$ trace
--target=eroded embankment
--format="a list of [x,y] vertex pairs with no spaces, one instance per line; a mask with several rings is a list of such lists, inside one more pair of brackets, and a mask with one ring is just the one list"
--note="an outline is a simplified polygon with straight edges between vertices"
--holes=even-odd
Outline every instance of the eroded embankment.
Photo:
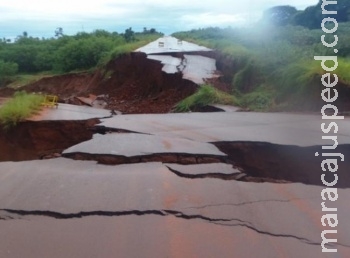
[[[175,104],[194,93],[198,87],[194,82],[182,78],[182,73],[167,74],[161,70],[163,66],[161,62],[149,59],[145,53],[131,53],[124,54],[110,61],[103,69],[99,69],[92,73],[83,73],[67,74],[44,78],[36,82],[21,88],[29,92],[39,92],[57,95],[60,102],[75,104],[74,97],[88,97],[89,94],[100,95],[105,95],[104,100],[108,102],[106,108],[117,110],[127,114],[138,113],[166,113],[172,110]],[[0,96],[11,94],[3,88],[0,92]]]
[[[322,157],[315,157],[315,153],[321,151],[321,146],[304,147],[281,145],[259,142],[214,142],[213,145],[228,156],[182,153],[150,153],[128,157],[121,153],[117,155],[109,154],[71,153],[61,155],[67,158],[78,160],[94,160],[101,164],[110,165],[133,164],[138,163],[157,162],[187,165],[223,163],[232,165],[239,173],[226,175],[220,171],[214,171],[194,176],[185,172],[172,169],[170,171],[181,177],[193,179],[215,178],[225,180],[234,180],[250,182],[264,182],[283,183],[294,182],[306,184],[324,186],[320,179],[323,172],[321,167]],[[60,121],[22,122],[18,126],[7,131],[0,131],[0,161],[19,161],[58,157],[66,149],[77,144],[92,139],[93,133],[129,133],[125,131],[112,130],[96,125],[99,121],[97,118],[83,121]],[[350,174],[348,170],[350,163],[347,159],[343,162],[338,162],[339,167],[337,173],[339,177],[337,187],[342,188],[350,187]],[[350,145],[339,145],[336,151],[346,156],[350,155]],[[327,181],[333,181],[335,175],[325,172]]]
[[49,77],[45,77],[33,83],[29,84],[22,89],[26,90],[28,92],[40,92],[44,94],[51,94],[59,96],[60,101],[64,101],[72,96],[78,96],[83,95],[97,87],[97,83],[100,76],[98,72],[94,73],[83,72],[81,73],[73,73],[60,75]]
[[109,94],[109,98],[108,108],[119,110],[125,113],[167,113],[173,108],[175,104],[195,92],[198,86],[194,83],[188,80],[182,78],[182,73],[169,74],[162,71],[163,65],[158,61],[148,59],[146,54],[142,53],[131,53],[126,55],[123,55],[108,63],[104,70],[103,77],[99,85],[94,91],[95,94]]
[[[315,157],[315,153],[323,149],[321,146],[302,147],[285,145],[278,145],[269,143],[249,142],[218,142],[213,144],[229,156],[231,162],[242,169],[248,176],[241,180],[248,181],[258,181],[263,182],[267,179],[276,180],[283,180],[291,182],[297,182],[306,184],[324,186],[321,180],[321,176],[323,173],[326,175],[325,180],[331,183],[334,179],[334,175],[328,171],[327,173],[322,171],[321,163],[325,159],[322,157]],[[339,178],[337,187],[342,188],[350,187],[350,174],[349,172],[350,162],[347,158],[343,163],[338,160],[338,173]],[[345,156],[350,156],[350,144],[338,146],[337,151]]]
[[65,149],[69,147],[92,138],[93,132],[89,129],[99,122],[98,118],[89,120],[75,121],[42,121],[34,122],[30,121],[20,122],[17,126],[7,130],[0,129],[0,161],[17,161],[41,159],[45,157],[49,157],[54,154],[59,154]]

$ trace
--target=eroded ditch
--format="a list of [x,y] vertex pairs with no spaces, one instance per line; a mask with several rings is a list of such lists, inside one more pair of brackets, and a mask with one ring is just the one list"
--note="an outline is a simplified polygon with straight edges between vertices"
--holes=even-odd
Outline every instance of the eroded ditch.
[[92,138],[93,134],[92,128],[98,123],[101,122],[97,119],[88,119],[90,120],[70,121],[27,121],[19,123],[17,126],[7,130],[0,129],[0,161],[20,161],[42,159],[57,155],[57,156],[65,149],[69,147]]
[[[24,122],[9,131],[0,131],[0,161],[20,161],[59,157],[61,156],[76,160],[94,160],[101,164],[110,165],[130,164],[152,162],[170,163],[188,165],[218,163],[227,163],[240,170],[240,175],[225,175],[219,171],[193,176],[173,169],[169,170],[179,176],[191,179],[213,178],[225,180],[233,180],[249,182],[298,183],[323,186],[321,179],[322,170],[321,166],[322,158],[313,155],[321,150],[321,146],[302,147],[282,145],[260,142],[219,142],[211,143],[228,156],[180,153],[158,153],[128,157],[120,155],[112,155],[77,153],[62,154],[63,150],[82,142],[92,139],[94,133],[104,134],[109,133],[128,133],[128,131],[101,127],[98,119],[76,121],[56,121]],[[350,168],[350,163],[347,159],[343,162],[339,162],[338,174],[339,178],[337,188],[350,188],[350,176],[346,168]],[[350,155],[350,145],[339,145],[336,150],[346,156]],[[327,180],[332,181],[332,175],[328,174]]]
[[[321,180],[321,176],[323,173],[321,166],[323,159],[322,157],[315,157],[315,152],[322,152],[322,146],[303,147],[284,145],[279,145],[262,142],[215,142],[214,145],[220,150],[228,155],[230,162],[236,166],[240,167],[248,176],[242,179],[244,181],[249,181],[266,182],[266,180],[297,182],[305,184],[324,186]],[[348,159],[343,162],[339,162],[338,174],[339,178],[337,187],[342,188],[346,188],[350,187],[350,176],[349,171],[350,163]],[[350,144],[338,146],[337,151],[346,156],[350,156]],[[334,176],[328,172],[325,179],[330,182],[334,181]]]

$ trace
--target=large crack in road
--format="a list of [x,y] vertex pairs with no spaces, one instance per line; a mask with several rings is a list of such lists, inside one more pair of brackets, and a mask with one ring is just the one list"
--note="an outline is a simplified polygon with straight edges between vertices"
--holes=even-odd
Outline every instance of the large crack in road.
[[[42,153],[41,146],[47,151],[52,143],[66,135],[74,140],[67,143],[69,149],[60,149],[60,159],[29,161],[27,169],[15,166],[12,172],[4,173],[2,178],[11,177],[10,182],[2,183],[3,193],[0,209],[0,221],[8,230],[12,225],[30,227],[37,223],[43,226],[53,222],[52,231],[58,225],[72,224],[77,229],[84,223],[108,223],[112,220],[118,225],[127,222],[123,233],[140,229],[134,223],[143,225],[149,221],[153,221],[155,226],[168,226],[171,233],[176,232],[177,228],[171,228],[173,223],[186,227],[195,225],[203,229],[212,229],[220,233],[216,236],[224,236],[227,232],[232,237],[238,236],[243,239],[253,236],[264,241],[272,241],[311,250],[322,244],[317,230],[320,222],[316,206],[319,201],[316,197],[318,189],[309,186],[321,186],[320,175],[321,158],[313,156],[322,146],[301,147],[260,142],[230,141],[209,143],[168,137],[97,125],[98,120],[87,122],[46,122],[37,124],[45,137],[38,142],[29,137],[16,139],[16,143],[28,142],[24,145],[12,146],[21,149],[29,143],[35,143],[37,153]],[[350,161],[346,161],[339,165],[339,174],[343,177],[339,188],[350,188],[350,179],[346,173]],[[350,248],[346,237],[340,235],[338,242],[325,244],[329,248],[341,248],[346,251]],[[285,221],[289,215],[301,220],[294,226],[311,225],[310,231],[289,226]],[[20,184],[24,185],[23,189],[17,191],[17,199],[7,199],[8,190],[14,189]],[[345,155],[349,155],[350,145],[339,145],[339,150]],[[24,173],[36,165],[41,168],[35,173]],[[72,128],[78,128],[77,133],[82,135],[72,136]],[[35,123],[30,123],[30,131],[36,131]],[[96,142],[102,146],[102,150],[92,145]],[[3,165],[4,171],[8,169],[9,163]],[[35,160],[43,157],[39,156],[30,158]],[[253,183],[274,183],[272,184],[250,184]],[[57,151],[57,147],[51,145],[53,150]],[[135,148],[127,147],[132,143]],[[25,182],[20,177],[25,175]],[[274,221],[266,222],[271,217]],[[57,167],[51,171],[51,166]]]
[[[111,134],[121,135],[119,134],[138,133],[129,130],[105,127],[97,125],[99,119],[91,119],[83,121],[60,121],[26,122],[20,124],[12,131],[2,133],[0,137],[0,146],[1,154],[0,160],[19,161],[63,156],[75,160],[94,160],[101,164],[115,165],[156,162],[179,164],[186,165],[220,163],[229,164],[238,169],[240,173],[224,174],[219,171],[210,171],[196,175],[190,174],[177,169],[168,167],[170,171],[178,176],[191,179],[208,179],[213,178],[225,180],[235,180],[247,182],[258,182],[288,183],[295,182],[312,185],[323,185],[319,175],[320,171],[321,157],[314,157],[314,153],[320,150],[321,146],[302,147],[287,145],[282,145],[260,142],[214,142],[210,143],[228,156],[188,153],[173,153],[169,152],[151,153],[140,155],[126,156],[122,154],[99,154],[78,152],[62,153],[64,149],[92,138],[95,133],[102,135]],[[342,178],[338,185],[339,188],[350,188],[350,176],[346,171],[350,164],[349,159],[339,164],[339,173]],[[338,145],[338,151],[346,156],[350,154],[350,145]],[[150,136],[150,134],[140,134]]]
[[96,161],[100,164],[109,165],[115,165],[134,164],[152,162],[172,163],[181,164],[206,164],[215,163],[226,162],[226,157],[211,155],[192,154],[182,153],[160,153],[145,155],[139,155],[130,157],[122,155],[102,154],[93,154],[77,152],[69,153],[62,154],[63,157],[68,158],[75,160],[92,160]]
[[[289,234],[280,234],[274,233],[259,229],[255,226],[250,223],[250,222],[235,218],[213,218],[201,215],[200,214],[188,215],[182,212],[175,210],[140,210],[118,211],[93,211],[74,213],[68,214],[51,211],[40,211],[36,210],[30,211],[20,210],[4,209],[0,209],[0,212],[14,215],[18,215],[23,217],[30,216],[42,216],[57,219],[67,220],[68,219],[79,219],[92,216],[117,217],[126,216],[144,216],[148,215],[165,216],[175,216],[176,218],[188,220],[193,220],[197,219],[220,226],[231,227],[243,227],[251,230],[258,234],[267,235],[272,237],[285,238],[289,238],[297,240],[305,244],[312,245],[320,245],[320,242],[316,242],[306,238],[293,235]],[[19,219],[21,218],[13,218],[6,214],[0,214],[0,220]],[[341,246],[345,247],[350,248],[350,245],[338,243],[334,244],[330,244],[327,246],[332,247]]]
[[169,166],[166,166],[169,170],[170,171],[177,175],[177,176],[190,179],[202,179],[213,178],[225,180],[237,180],[237,181],[244,178],[246,175],[247,174],[243,173],[238,172],[230,174],[226,174],[218,172],[214,172],[198,174],[190,174],[184,173],[180,171],[174,169]]

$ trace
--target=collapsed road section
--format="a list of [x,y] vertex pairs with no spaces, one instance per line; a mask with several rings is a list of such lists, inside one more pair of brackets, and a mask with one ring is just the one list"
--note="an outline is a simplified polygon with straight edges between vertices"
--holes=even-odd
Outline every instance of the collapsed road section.
[[[178,176],[191,179],[212,178],[250,182],[263,182],[286,183],[296,182],[313,185],[322,185],[319,174],[320,158],[313,156],[321,147],[312,139],[317,139],[317,134],[310,125],[310,121],[317,120],[314,116],[301,116],[282,114],[222,113],[213,115],[197,113],[186,114],[150,115],[129,116],[125,115],[111,116],[107,110],[103,110],[65,105],[61,105],[58,109],[45,111],[33,118],[37,122],[31,121],[20,123],[15,129],[1,133],[0,142],[0,147],[2,151],[0,157],[1,161],[16,161],[63,157],[75,160],[92,160],[104,165],[117,165],[159,162],[166,164],[169,170]],[[350,186],[350,175],[345,171],[350,165],[350,161],[346,160],[338,166],[343,179],[339,183],[339,187],[346,188]],[[346,143],[348,136],[343,135],[341,139],[344,143],[339,146],[344,155],[350,154],[350,145]],[[295,132],[298,127],[303,129],[297,133],[301,136],[308,135],[307,139],[298,137],[290,138],[283,137],[293,129],[294,135],[299,136]],[[247,141],[245,137],[251,137],[249,130],[260,128],[260,135],[254,135],[256,141]],[[225,165],[230,166],[232,170],[227,174],[223,172]],[[78,119],[80,113],[90,119],[84,120]],[[62,114],[69,118],[78,120],[61,120]],[[216,164],[212,168],[210,164]],[[196,174],[198,170],[203,171]],[[344,126],[349,122],[345,121]]]
[[[111,60],[102,68],[90,73],[69,74],[43,78],[24,87],[27,92],[38,92],[57,95],[60,102],[81,105],[97,106],[89,100],[100,96],[104,96],[100,107],[112,110],[117,110],[123,113],[169,113],[178,102],[191,95],[198,89],[199,85],[205,83],[208,79],[217,77],[216,60],[206,55],[213,50],[183,41],[180,45],[177,39],[170,37],[164,37],[131,53],[123,54]],[[10,92],[0,91],[0,95],[6,95]],[[163,45],[159,46],[162,40]]]
[[[117,254],[124,257],[235,257],[251,257],[255,256],[274,257],[276,253],[296,257],[318,257],[320,243],[321,213],[320,208],[319,159],[312,154],[319,147],[319,131],[314,129],[315,124],[319,124],[318,116],[283,114],[264,114],[238,112],[143,115],[111,115],[109,111],[65,105],[59,105],[58,109],[46,110],[31,120],[21,123],[10,131],[1,133],[1,155],[6,152],[6,162],[0,162],[0,257],[113,257]],[[339,169],[343,184],[338,191],[342,198],[338,201],[339,215],[343,222],[350,216],[347,199],[350,198],[348,169],[348,161]],[[350,256],[350,240],[348,235],[339,232],[337,244],[329,244],[337,248],[342,257]],[[340,147],[344,154],[349,153],[350,135],[344,134],[339,136]],[[39,152],[46,152],[48,159],[40,160]],[[341,127],[349,127],[349,120],[339,122]],[[350,225],[343,224],[343,232],[348,232]],[[54,151],[59,155],[49,156],[49,151]],[[62,121],[62,113],[67,120]],[[256,248],[252,250],[252,242]]]

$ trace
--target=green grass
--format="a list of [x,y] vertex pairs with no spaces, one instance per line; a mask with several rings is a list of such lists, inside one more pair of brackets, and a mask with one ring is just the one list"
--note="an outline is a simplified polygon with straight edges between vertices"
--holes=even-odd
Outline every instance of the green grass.
[[[279,88],[278,88],[280,96],[294,94],[298,97],[301,95],[314,90],[314,87],[319,87],[321,83],[321,78],[323,74],[328,73],[323,70],[319,61],[309,60],[304,60],[297,63],[293,63],[283,70],[278,73],[280,74],[274,76],[277,80]],[[345,85],[350,86],[350,76],[349,72],[350,68],[350,61],[341,57],[338,61],[339,65],[337,69],[330,74],[335,74],[339,77],[339,81]],[[326,61],[326,65],[333,66],[333,62],[330,62],[328,65]]]
[[338,61],[339,65],[337,69],[333,72],[336,73],[339,78],[339,81],[344,84],[350,87],[350,61],[349,59],[339,58]]
[[15,93],[14,98],[6,102],[0,109],[0,122],[5,130],[14,126],[19,122],[24,120],[40,110],[44,97],[40,95],[28,94],[22,91]]
[[254,111],[261,111],[263,112],[272,110],[275,106],[275,92],[274,90],[269,88],[269,87],[262,86],[255,89],[255,90],[240,97],[240,104],[243,108]]
[[187,112],[191,110],[191,108],[205,106],[211,104],[218,104],[237,105],[238,103],[237,99],[232,95],[223,92],[216,89],[210,85],[204,85],[200,87],[196,93],[190,96],[178,103],[175,107],[175,111],[178,112]]

